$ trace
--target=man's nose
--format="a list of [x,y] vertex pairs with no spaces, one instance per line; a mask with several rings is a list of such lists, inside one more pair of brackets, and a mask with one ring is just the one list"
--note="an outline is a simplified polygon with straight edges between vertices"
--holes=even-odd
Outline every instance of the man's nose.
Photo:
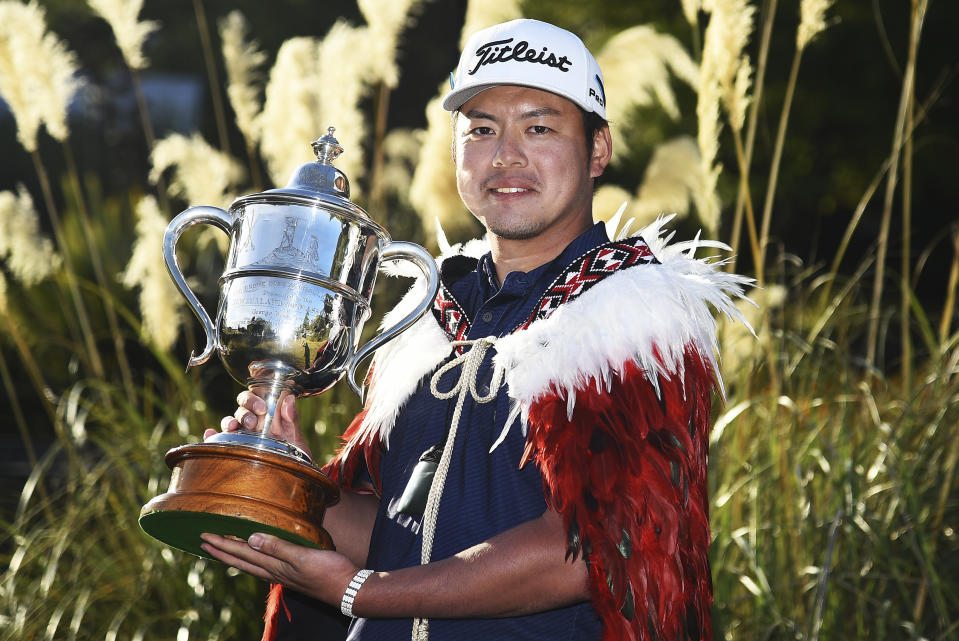
[[527,160],[520,135],[509,131],[504,131],[499,137],[493,160],[493,167],[522,167],[526,165]]

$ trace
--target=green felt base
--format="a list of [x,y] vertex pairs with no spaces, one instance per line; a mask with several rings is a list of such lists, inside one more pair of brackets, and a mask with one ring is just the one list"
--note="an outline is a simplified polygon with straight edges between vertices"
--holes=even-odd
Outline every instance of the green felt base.
[[212,559],[200,546],[202,542],[199,536],[203,533],[209,533],[225,536],[233,536],[246,540],[252,533],[259,532],[269,534],[300,545],[321,549],[319,545],[300,536],[278,528],[247,519],[216,514],[186,511],[159,511],[140,515],[139,522],[141,528],[152,537],[172,547],[200,557]]

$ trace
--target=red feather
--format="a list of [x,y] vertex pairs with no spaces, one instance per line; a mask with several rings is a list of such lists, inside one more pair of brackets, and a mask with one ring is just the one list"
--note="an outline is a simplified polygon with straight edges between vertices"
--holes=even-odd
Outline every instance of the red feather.
[[381,493],[381,482],[379,476],[379,468],[382,451],[378,439],[371,439],[367,442],[360,442],[357,436],[361,430],[368,408],[364,408],[354,418],[341,437],[342,444],[331,460],[323,467],[323,471],[343,489],[353,489],[352,485],[361,464],[365,464],[370,476],[373,480],[377,493]]
[[527,457],[539,465],[550,504],[562,515],[569,535],[571,556],[588,559],[592,599],[604,623],[604,641],[676,639],[711,639],[710,608],[712,589],[708,561],[709,534],[706,465],[711,397],[717,381],[708,360],[691,347],[686,349],[682,372],[658,380],[659,395],[645,372],[629,362],[615,378],[608,393],[588,384],[577,390],[572,418],[567,417],[567,397],[555,390],[536,401],[530,409]]
[[381,493],[382,489],[379,473],[379,466],[382,451],[378,434],[367,438],[364,443],[357,436],[362,432],[363,426],[373,394],[372,385],[375,362],[368,370],[365,382],[370,388],[367,398],[367,404],[354,418],[341,436],[341,445],[331,460],[323,467],[323,471],[343,489],[353,489],[352,485],[361,462],[365,463],[367,470],[374,483],[377,495]]
[[272,584],[267,599],[267,607],[264,616],[265,627],[261,641],[274,641],[277,633],[277,622],[281,605],[284,610],[288,621],[292,620],[291,614],[283,598],[283,589],[281,584]]

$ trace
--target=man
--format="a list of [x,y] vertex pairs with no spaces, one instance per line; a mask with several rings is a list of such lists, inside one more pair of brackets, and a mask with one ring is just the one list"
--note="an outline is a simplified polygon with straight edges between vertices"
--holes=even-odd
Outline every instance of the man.
[[[328,510],[324,523],[338,551],[310,550],[258,533],[245,543],[204,535],[205,549],[215,557],[253,575],[340,607],[354,618],[349,639],[710,639],[706,457],[710,399],[715,385],[714,322],[706,303],[730,315],[744,281],[665,246],[657,236],[609,242],[603,224],[592,224],[592,190],[612,156],[602,75],[592,55],[575,35],[541,21],[517,20],[475,33],[465,48],[443,106],[452,112],[457,187],[466,206],[486,228],[488,245],[441,257],[442,286],[433,312],[376,354],[367,406],[344,435],[345,444],[327,470],[344,488],[342,501]],[[252,427],[265,410],[262,400],[243,392],[236,415],[223,420],[223,430]],[[303,446],[292,398],[281,409],[276,434]],[[405,300],[394,313],[405,314]]]

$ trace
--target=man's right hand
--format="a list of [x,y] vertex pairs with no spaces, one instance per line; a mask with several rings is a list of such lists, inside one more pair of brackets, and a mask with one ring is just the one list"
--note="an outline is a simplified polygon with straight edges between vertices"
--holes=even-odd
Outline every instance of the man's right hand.
[[[267,406],[265,400],[246,389],[238,395],[237,400],[238,406],[233,416],[226,416],[220,421],[221,432],[233,432],[241,430],[256,431],[266,415]],[[295,397],[287,394],[278,405],[270,431],[271,435],[290,442],[304,450],[308,455],[312,456],[308,445],[301,432],[298,413],[295,404]],[[213,429],[209,429],[204,432],[204,440],[218,433]]]

